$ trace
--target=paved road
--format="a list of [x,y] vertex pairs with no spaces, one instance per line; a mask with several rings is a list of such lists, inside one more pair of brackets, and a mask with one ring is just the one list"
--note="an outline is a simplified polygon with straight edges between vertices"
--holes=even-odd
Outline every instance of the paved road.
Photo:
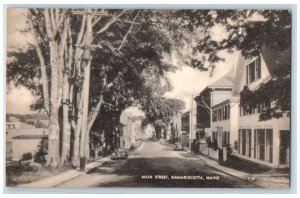
[[121,160],[109,161],[105,166],[97,168],[88,174],[81,176],[59,186],[57,187],[189,187],[208,188],[212,187],[225,188],[238,187],[247,188],[256,187],[246,181],[227,175],[222,172],[205,165],[205,161],[200,160],[187,153],[184,151],[174,151],[169,147],[162,145],[157,142],[149,142],[144,142],[139,148],[130,154],[128,160]]

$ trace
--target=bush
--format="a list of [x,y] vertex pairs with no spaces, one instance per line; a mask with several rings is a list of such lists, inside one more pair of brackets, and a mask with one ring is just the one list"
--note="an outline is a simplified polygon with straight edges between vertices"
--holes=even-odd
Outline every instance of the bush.
[[27,161],[32,159],[33,158],[31,153],[24,153],[21,159],[21,161]]
[[34,157],[34,162],[42,164],[45,164],[46,163],[46,159],[45,156],[47,155],[48,151],[48,139],[42,139],[38,146],[38,150],[35,154]]

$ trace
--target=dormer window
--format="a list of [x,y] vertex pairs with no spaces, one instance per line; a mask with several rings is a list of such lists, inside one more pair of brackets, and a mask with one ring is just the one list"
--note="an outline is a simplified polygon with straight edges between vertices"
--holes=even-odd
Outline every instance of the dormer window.
[[247,85],[250,84],[255,81],[261,78],[261,59],[262,58],[258,57],[247,65],[247,71],[246,75],[247,79],[246,78],[247,84]]

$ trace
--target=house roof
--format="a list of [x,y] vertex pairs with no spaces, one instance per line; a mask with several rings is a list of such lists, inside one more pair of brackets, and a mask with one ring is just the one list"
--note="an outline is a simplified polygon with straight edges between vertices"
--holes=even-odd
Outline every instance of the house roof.
[[[272,75],[277,71],[284,70],[285,70],[289,67],[291,67],[291,53],[290,49],[280,50],[276,49],[270,44],[266,43],[268,42],[264,42],[261,47],[261,52],[260,54],[266,64],[266,66],[271,76]],[[242,89],[241,84],[242,86],[246,85],[241,81],[243,80],[242,76],[244,75],[243,72],[245,72],[245,66],[246,66],[249,59],[247,59],[240,54],[239,58],[237,62],[237,67],[234,81],[233,90],[233,96],[238,96],[241,89]],[[270,80],[271,78],[269,77],[265,80]]]
[[210,84],[201,91],[195,98],[193,99],[197,101],[200,97],[203,94],[207,91],[210,91],[211,88],[218,88],[225,89],[232,88],[234,84],[234,69],[232,66],[232,69],[223,76],[218,79]]
[[230,104],[232,102],[237,102],[239,99],[237,97],[234,97],[230,98],[219,103],[211,107],[213,109],[221,106],[226,104]]
[[24,128],[26,129],[15,129],[7,130],[6,133],[6,142],[11,142],[13,138],[14,139],[16,138],[14,137],[20,136],[24,136],[22,135],[28,136],[45,135],[47,135],[48,131],[46,128],[36,128],[28,129]]
[[273,48],[271,44],[265,43],[264,42],[261,48],[261,55],[264,59],[271,75],[275,72],[279,70],[285,69],[289,67],[291,67],[291,52],[290,48],[283,50],[280,51]]
[[208,88],[229,88],[227,87],[231,88],[233,85],[233,81],[234,79],[233,74],[234,76],[234,72],[233,67],[230,71],[223,76],[217,80],[213,82],[209,85],[208,84]]
[[49,136],[47,135],[18,135],[20,136],[16,136],[11,139],[41,139],[46,138]]

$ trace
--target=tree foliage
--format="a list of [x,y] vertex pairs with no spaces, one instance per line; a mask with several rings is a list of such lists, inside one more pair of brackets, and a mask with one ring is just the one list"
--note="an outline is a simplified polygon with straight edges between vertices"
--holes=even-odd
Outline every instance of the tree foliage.
[[156,137],[159,138],[161,133],[161,129],[167,130],[166,129],[166,128],[171,121],[174,116],[178,116],[178,113],[181,113],[185,106],[183,101],[176,99],[168,99],[161,97],[153,97],[145,102],[147,103],[143,105],[142,111],[146,112],[146,118],[143,122],[143,125],[152,124],[156,130]]

